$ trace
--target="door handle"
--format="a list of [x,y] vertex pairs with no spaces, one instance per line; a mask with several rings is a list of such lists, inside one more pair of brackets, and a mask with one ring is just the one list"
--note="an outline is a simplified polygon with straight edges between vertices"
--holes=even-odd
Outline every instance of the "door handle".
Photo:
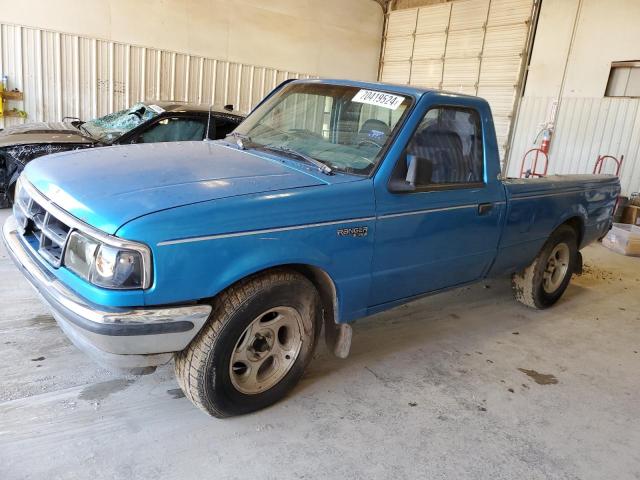
[[493,203],[482,203],[478,205],[478,214],[480,215],[484,215],[489,213],[493,208]]

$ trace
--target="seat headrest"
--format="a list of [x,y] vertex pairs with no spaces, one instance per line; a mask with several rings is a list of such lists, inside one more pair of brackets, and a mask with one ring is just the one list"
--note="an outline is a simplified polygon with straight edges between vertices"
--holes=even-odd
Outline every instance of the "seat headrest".
[[454,148],[462,151],[462,142],[460,137],[455,131],[440,129],[436,127],[428,127],[418,134],[419,141],[430,148]]
[[367,139],[382,145],[386,140],[390,133],[390,127],[384,122],[377,119],[368,119],[363,124],[358,134],[358,140],[361,141]]

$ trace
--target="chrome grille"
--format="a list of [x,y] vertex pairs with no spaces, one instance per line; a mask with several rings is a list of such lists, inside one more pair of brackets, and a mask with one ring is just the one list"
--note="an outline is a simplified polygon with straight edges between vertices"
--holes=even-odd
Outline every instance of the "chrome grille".
[[20,227],[23,237],[34,247],[38,254],[54,267],[59,267],[61,263],[65,245],[70,232],[70,227],[49,212],[32,198],[26,189],[22,188],[17,191],[13,209],[14,215]]

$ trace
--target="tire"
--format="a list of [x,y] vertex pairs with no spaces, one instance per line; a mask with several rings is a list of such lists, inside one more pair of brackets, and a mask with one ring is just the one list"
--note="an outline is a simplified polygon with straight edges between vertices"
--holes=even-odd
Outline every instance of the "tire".
[[215,299],[212,313],[207,323],[185,350],[175,356],[175,370],[179,385],[187,397],[198,407],[210,415],[220,418],[249,413],[269,406],[281,399],[297,384],[312,356],[320,331],[322,314],[320,298],[318,292],[307,278],[295,272],[286,270],[275,270],[251,277],[227,289]]
[[537,256],[530,265],[512,276],[512,287],[516,300],[531,308],[540,309],[548,308],[557,302],[567,288],[578,261],[577,235],[574,229],[567,225],[561,225],[551,235]]

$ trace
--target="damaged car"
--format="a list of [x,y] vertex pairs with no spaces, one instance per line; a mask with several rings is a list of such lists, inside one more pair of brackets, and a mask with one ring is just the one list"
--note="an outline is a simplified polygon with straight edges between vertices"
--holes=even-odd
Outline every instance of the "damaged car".
[[12,203],[17,179],[27,163],[36,158],[46,155],[65,151],[122,144],[168,142],[224,138],[228,134],[243,120],[243,115],[233,110],[233,106],[218,107],[174,102],[160,102],[158,103],[137,103],[130,108],[85,122],[78,119],[66,117],[64,122],[52,122],[30,123],[10,127],[0,131],[0,207],[6,207]]

